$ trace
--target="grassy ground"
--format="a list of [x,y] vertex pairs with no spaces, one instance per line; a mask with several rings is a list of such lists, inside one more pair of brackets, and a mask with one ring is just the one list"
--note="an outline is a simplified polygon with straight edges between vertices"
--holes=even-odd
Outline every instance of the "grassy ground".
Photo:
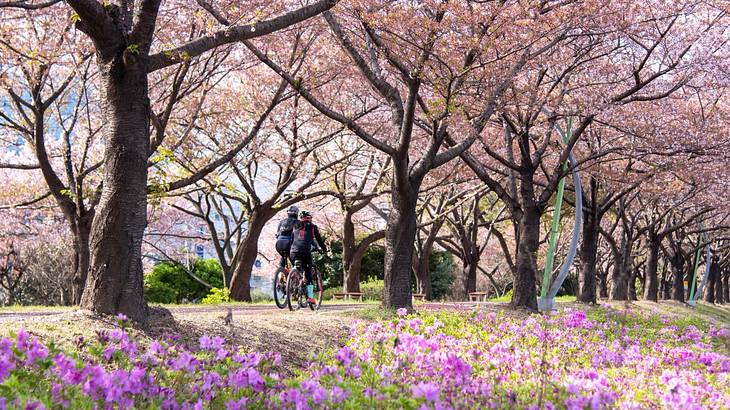
[[[207,305],[165,305],[172,310],[154,309],[148,327],[134,330],[143,341],[175,335],[194,344],[202,334],[218,335],[249,350],[281,352],[287,367],[292,369],[304,363],[311,355],[330,351],[343,343],[349,334],[349,325],[354,320],[376,321],[392,319],[397,313],[392,309],[384,309],[376,302],[368,302],[357,308],[335,308],[314,313],[306,309],[296,312],[272,309],[244,309],[251,304],[236,303],[215,306]],[[115,318],[93,317],[73,308],[65,307],[4,307],[0,311],[0,336],[11,335],[22,328],[44,341],[52,341],[61,347],[73,348],[81,337],[88,339],[96,337],[97,332],[108,331],[115,326]],[[730,325],[730,306],[709,305],[701,302],[694,308],[676,302],[666,301],[655,303],[639,301],[631,303],[602,301],[601,305],[608,305],[617,310],[637,310],[649,312],[657,316]],[[489,303],[442,303],[415,303],[415,312],[438,310],[462,311],[481,310],[501,312],[512,318],[523,318],[532,314],[524,310],[512,310],[506,302]],[[577,309],[590,311],[594,308],[564,298],[557,306],[559,310]],[[228,307],[240,308],[234,314],[232,327],[224,325],[222,318]],[[176,309],[176,307],[214,307],[215,311]],[[327,301],[326,305],[335,306],[342,303]],[[307,349],[302,348],[302,340],[306,340]],[[47,312],[58,314],[42,315]],[[261,303],[253,306],[268,305]]]

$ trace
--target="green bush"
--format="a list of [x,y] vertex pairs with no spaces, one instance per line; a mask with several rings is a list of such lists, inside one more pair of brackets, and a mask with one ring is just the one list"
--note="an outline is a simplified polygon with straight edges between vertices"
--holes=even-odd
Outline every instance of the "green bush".
[[431,273],[432,293],[433,300],[437,300],[451,295],[451,291],[452,285],[455,279],[453,256],[451,253],[443,251],[435,251],[431,253],[429,260],[429,268]]
[[227,303],[231,301],[230,294],[230,290],[227,288],[217,288],[215,287],[211,289],[209,294],[202,299],[202,304],[213,305],[224,303]]
[[[151,272],[145,275],[144,281],[145,297],[149,303],[179,303],[197,301],[203,298],[209,293],[209,289],[189,275],[181,264],[171,262],[163,262],[156,265]],[[200,279],[214,287],[223,288],[222,270],[219,263],[216,259],[197,259],[189,270]]]
[[364,282],[371,280],[384,280],[384,267],[385,247],[378,245],[371,245],[367,250],[362,260],[361,277],[361,281]]
[[342,262],[342,243],[338,240],[330,243],[328,255],[320,253],[313,253],[313,262],[323,274],[323,283],[325,288],[333,287],[332,288],[342,287],[343,283]]
[[384,282],[383,280],[371,279],[360,284],[360,289],[363,294],[364,300],[369,300],[382,301],[383,298]]

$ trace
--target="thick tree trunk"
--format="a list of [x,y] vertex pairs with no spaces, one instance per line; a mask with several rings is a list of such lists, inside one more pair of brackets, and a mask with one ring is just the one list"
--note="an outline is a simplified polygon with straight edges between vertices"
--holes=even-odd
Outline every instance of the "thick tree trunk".
[[93,214],[88,214],[76,221],[72,230],[74,237],[74,274],[72,286],[72,296],[71,301],[74,305],[78,305],[81,301],[82,295],[86,284],[87,274],[89,269],[90,255],[89,243],[91,230],[91,223],[93,219]]
[[[412,309],[411,274],[411,269],[417,223],[416,209],[417,195],[421,182],[415,183],[405,176],[396,176],[404,170],[394,170],[395,177],[392,188],[391,201],[391,210],[388,216],[386,232],[386,247],[384,265],[384,286],[383,305],[387,307]],[[407,167],[407,163],[403,166]]]
[[425,300],[432,300],[433,295],[432,292],[432,282],[429,261],[430,255],[432,251],[432,246],[426,246],[419,258],[417,260],[417,265],[415,271],[418,284],[418,292],[424,294]]
[[478,257],[475,261],[474,258],[466,258],[471,260],[468,260],[463,263],[462,268],[462,274],[464,278],[465,286],[465,294],[467,295],[472,292],[476,292],[477,273],[478,267]]
[[519,225],[519,243],[516,258],[516,274],[514,280],[513,296],[511,303],[513,307],[526,307],[533,310],[537,310],[537,296],[536,287],[537,265],[536,257],[539,244],[540,213],[534,205],[523,206],[523,210]]
[[93,223],[90,238],[90,269],[81,301],[81,307],[100,313],[123,313],[134,320],[145,322],[149,311],[143,295],[143,272],[141,256],[142,240],[147,221],[147,167],[149,147],[149,119],[150,107],[146,68],[132,57],[124,58],[119,54],[112,62],[99,64],[102,74],[102,116],[104,123],[103,131],[105,142],[103,190]]
[[350,263],[345,269],[345,279],[344,288],[345,292],[360,292],[360,287],[362,266],[362,262],[365,252],[364,250],[359,252],[355,252],[351,257]]
[[645,276],[645,290],[644,299],[649,301],[658,302],[659,290],[659,281],[657,269],[658,265],[658,259],[660,247],[660,238],[651,231],[648,234],[648,252]]
[[629,266],[631,258],[631,244],[629,240],[624,237],[621,244],[621,250],[618,261],[616,259],[611,292],[611,299],[617,301],[625,301],[629,299],[629,282],[630,276]]
[[596,269],[598,245],[598,233],[597,224],[601,223],[597,219],[593,207],[589,211],[584,213],[583,234],[579,252],[581,268],[580,266],[577,300],[584,303],[597,303],[596,286]]
[[607,267],[599,271],[599,297],[606,300],[609,296],[608,278],[609,274],[609,267]]
[[361,264],[362,256],[358,262],[354,260],[356,251],[355,236],[355,230],[351,212],[345,211],[343,226],[343,238],[342,242],[343,246],[342,260],[343,266],[343,288],[345,292],[359,292]]
[[727,267],[722,271],[723,275],[723,280],[722,278],[723,284],[723,292],[724,298],[723,298],[725,303],[730,303],[730,269],[729,271]]
[[724,297],[724,285],[722,275],[723,277],[723,273],[721,269],[719,269],[716,275],[715,292],[715,303],[720,304],[724,304],[726,301]]
[[685,260],[679,251],[672,259],[673,259],[671,263],[673,272],[672,299],[676,301],[685,302],[684,277]]
[[231,286],[230,293],[232,299],[239,301],[251,302],[250,280],[253,267],[258,256],[258,245],[260,237],[265,225],[274,216],[274,211],[269,208],[257,209],[252,212],[249,219],[246,233],[243,240],[237,248],[231,264],[232,268],[232,277],[230,281]]

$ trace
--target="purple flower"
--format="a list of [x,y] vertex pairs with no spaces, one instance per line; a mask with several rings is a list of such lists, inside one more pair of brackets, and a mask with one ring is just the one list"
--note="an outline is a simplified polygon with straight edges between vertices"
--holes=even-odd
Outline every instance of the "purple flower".
[[414,397],[423,398],[427,401],[432,402],[438,400],[440,393],[439,387],[435,384],[430,382],[421,382],[411,387],[411,391]]

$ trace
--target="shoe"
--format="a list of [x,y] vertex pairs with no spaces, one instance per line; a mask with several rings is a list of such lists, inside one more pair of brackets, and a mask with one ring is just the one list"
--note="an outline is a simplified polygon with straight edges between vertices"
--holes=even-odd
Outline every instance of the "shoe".
[[305,300],[307,300],[307,303],[315,305],[317,304],[317,301],[313,298],[309,298],[309,297]]

